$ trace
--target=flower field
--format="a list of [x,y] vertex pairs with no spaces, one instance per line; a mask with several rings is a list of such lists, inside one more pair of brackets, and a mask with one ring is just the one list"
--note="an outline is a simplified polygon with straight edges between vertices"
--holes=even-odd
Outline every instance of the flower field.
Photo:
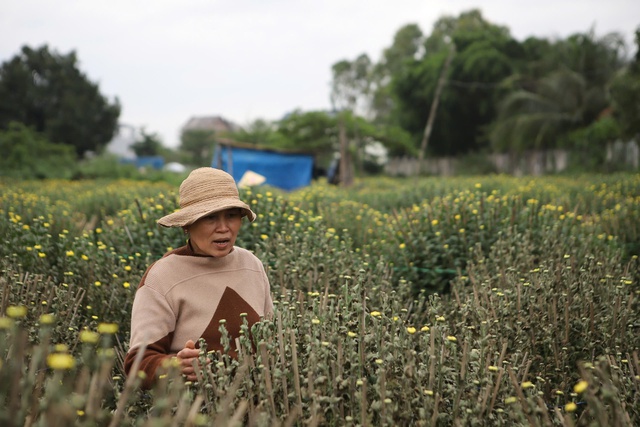
[[255,252],[267,267],[276,309],[275,318],[255,326],[240,339],[241,358],[202,351],[198,382],[184,383],[173,364],[168,362],[155,390],[138,390],[139,377],[124,377],[122,365],[127,348],[131,305],[139,281],[147,266],[169,249],[185,244],[182,230],[160,229],[154,221],[178,207],[175,185],[126,181],[0,181],[0,414],[0,425],[15,426],[339,425],[484,426],[635,426],[640,424],[640,174],[619,174],[598,176],[522,178],[501,176],[409,179],[367,178],[346,189],[319,183],[289,194],[261,187],[240,192],[259,217],[253,224],[244,224],[237,243]]

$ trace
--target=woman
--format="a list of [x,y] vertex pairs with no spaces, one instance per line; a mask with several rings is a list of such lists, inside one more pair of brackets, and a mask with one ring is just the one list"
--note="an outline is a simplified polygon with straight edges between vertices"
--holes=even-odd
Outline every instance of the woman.
[[233,177],[221,170],[206,167],[193,170],[182,183],[179,190],[180,210],[158,219],[159,224],[166,227],[182,227],[188,238],[186,245],[167,253],[148,268],[142,278],[135,296],[132,310],[130,348],[125,359],[125,371],[129,374],[139,349],[146,345],[139,367],[146,375],[141,387],[148,388],[153,386],[158,368],[167,358],[176,357],[187,380],[196,380],[193,364],[200,354],[196,344],[201,337],[207,342],[207,350],[224,351],[220,339],[220,320],[225,320],[225,326],[231,339],[231,355],[236,356],[235,340],[240,334],[240,328],[246,318],[250,327],[261,319],[273,315],[273,306],[269,282],[261,261],[246,249],[234,246],[244,217],[253,221],[257,215],[241,200]]

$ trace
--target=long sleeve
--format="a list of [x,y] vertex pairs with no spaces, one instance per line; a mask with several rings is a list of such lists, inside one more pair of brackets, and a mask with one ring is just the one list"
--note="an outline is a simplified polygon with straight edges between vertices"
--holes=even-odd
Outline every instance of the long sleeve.
[[263,266],[263,275],[265,286],[265,297],[264,314],[265,318],[272,318],[274,314],[274,306],[271,293],[270,287],[270,283],[267,276],[266,272]]
[[139,369],[147,375],[142,384],[142,388],[150,388],[155,380],[157,370],[164,360],[171,356],[171,346],[175,329],[176,318],[165,297],[149,286],[141,286],[136,293],[132,309],[130,349],[125,358],[125,372],[129,375],[139,348],[146,344]]

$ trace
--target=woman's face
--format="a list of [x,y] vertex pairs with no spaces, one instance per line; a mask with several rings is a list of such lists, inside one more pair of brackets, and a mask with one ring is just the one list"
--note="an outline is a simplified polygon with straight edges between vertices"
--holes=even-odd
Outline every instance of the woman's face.
[[233,249],[237,236],[242,224],[242,214],[240,209],[236,208],[232,208],[217,212],[201,218],[194,223],[186,227],[190,238],[190,242],[195,253],[201,255],[206,255],[216,257],[223,257],[229,254]]

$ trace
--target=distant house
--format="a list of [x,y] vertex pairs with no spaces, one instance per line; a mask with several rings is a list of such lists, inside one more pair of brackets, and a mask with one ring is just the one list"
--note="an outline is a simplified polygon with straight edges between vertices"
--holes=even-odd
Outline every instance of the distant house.
[[194,116],[189,119],[185,125],[181,129],[182,133],[190,131],[213,131],[218,135],[230,132],[234,132],[240,130],[240,126],[220,116]]
[[131,145],[135,143],[141,136],[138,129],[131,125],[120,123],[116,133],[111,141],[105,146],[107,152],[115,155],[120,158],[129,159],[135,159],[136,156],[134,152],[131,148]]

